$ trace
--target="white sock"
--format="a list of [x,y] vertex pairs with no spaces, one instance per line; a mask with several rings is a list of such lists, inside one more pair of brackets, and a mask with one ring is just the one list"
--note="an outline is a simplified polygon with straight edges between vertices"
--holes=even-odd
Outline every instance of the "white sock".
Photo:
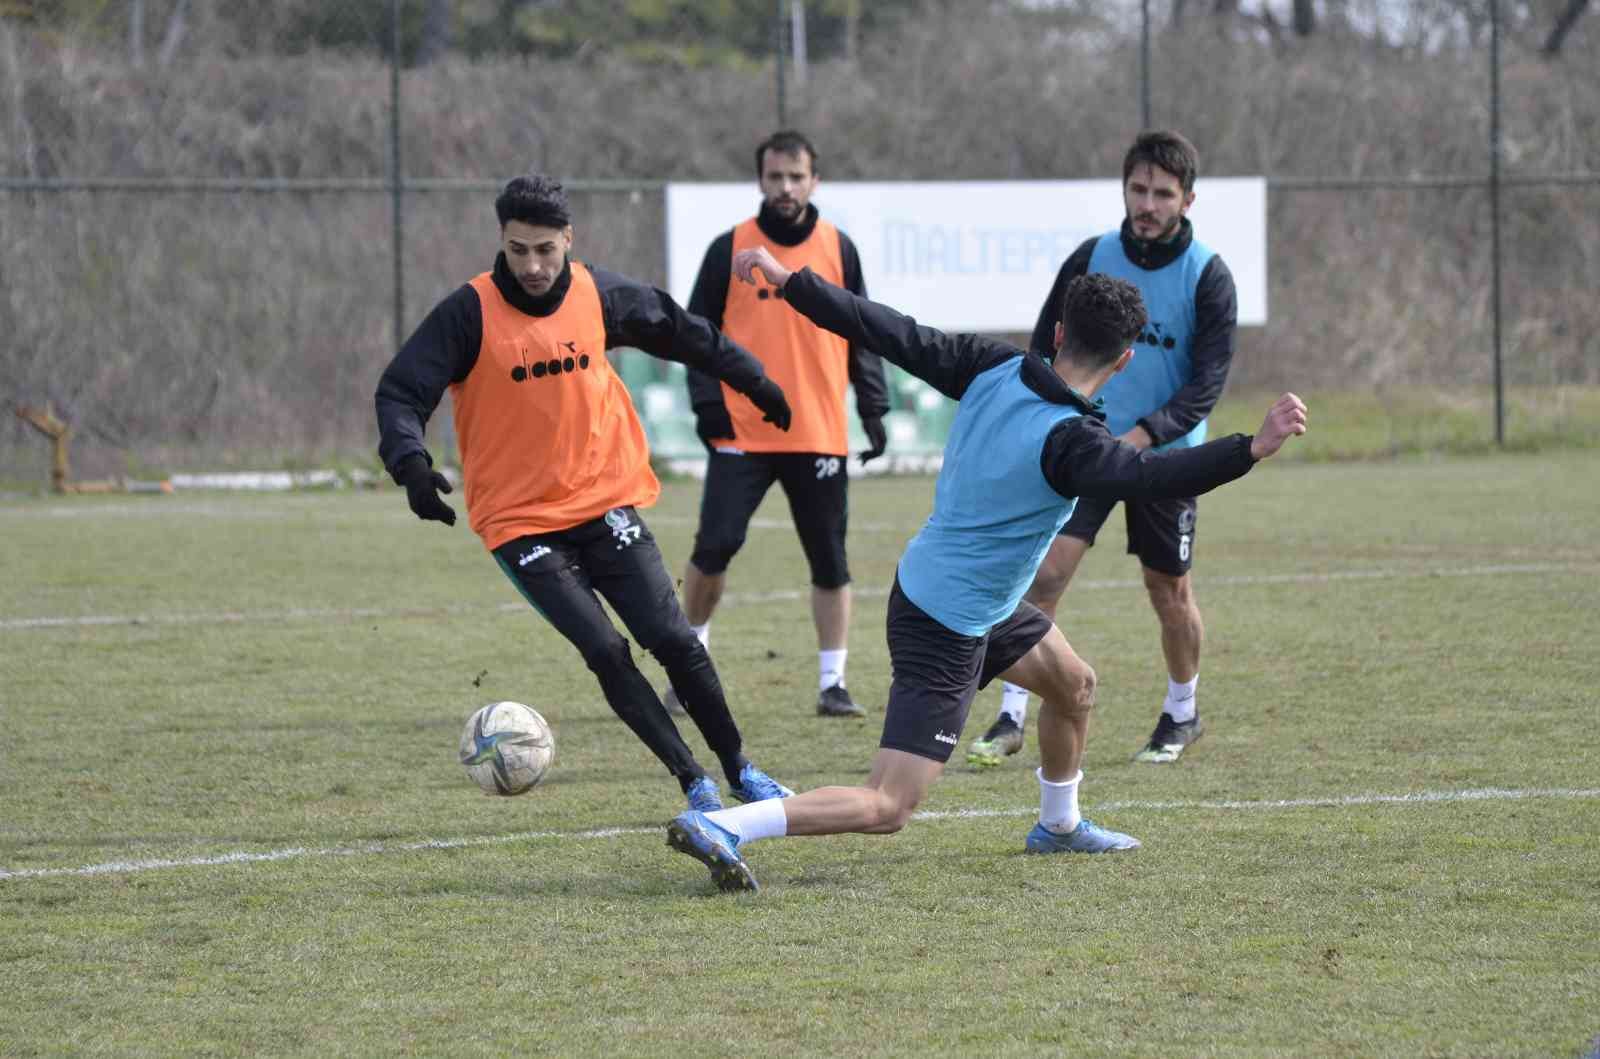
[[700,625],[691,625],[691,629],[703,647],[709,650],[709,629],[710,623],[709,620],[705,623]]
[[1082,820],[1078,805],[1078,788],[1083,776],[1081,769],[1069,780],[1057,783],[1045,780],[1041,767],[1036,772],[1041,791],[1040,823],[1047,829],[1062,834],[1070,833]]
[[819,650],[819,690],[824,690],[835,685],[844,686],[847,649]]
[[1178,724],[1193,720],[1196,714],[1196,694],[1198,674],[1192,679],[1184,684],[1169,680],[1169,688],[1162,708],[1163,712],[1169,714]]
[[783,799],[773,798],[706,813],[708,819],[734,834],[741,844],[761,839],[787,835],[787,819],[783,804]]
[[1029,691],[1023,687],[1004,681],[1000,714],[1011,718],[1018,728],[1025,727],[1028,705]]

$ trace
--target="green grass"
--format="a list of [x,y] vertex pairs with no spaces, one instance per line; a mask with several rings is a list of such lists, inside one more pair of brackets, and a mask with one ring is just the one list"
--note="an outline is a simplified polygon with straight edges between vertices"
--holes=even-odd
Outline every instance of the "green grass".
[[[1368,390],[1308,390],[1300,394],[1310,407],[1313,430],[1285,454],[1291,461],[1362,460],[1407,455],[1487,455],[1501,447],[1496,444],[1493,393],[1488,389],[1385,385]],[[1505,450],[1522,451],[1600,447],[1600,387],[1571,385],[1507,386],[1502,411]],[[1253,433],[1276,392],[1243,390],[1227,392],[1212,419],[1213,435],[1235,431]]]
[[[1154,623],[1115,518],[1062,605],[1061,625],[1103,680],[1083,791],[1086,810],[1146,844],[1118,858],[1025,858],[1020,849],[1036,803],[1035,745],[988,774],[954,763],[903,834],[771,841],[748,850],[761,893],[719,895],[699,865],[666,849],[661,824],[680,807],[676,786],[608,710],[575,653],[527,608],[467,531],[416,523],[398,492],[23,499],[0,504],[0,865],[0,916],[0,1055],[796,1054],[1580,1056],[1600,1029],[1600,754],[1593,739],[1600,674],[1600,498],[1589,452],[1268,466],[1201,502],[1196,580],[1209,635],[1200,694],[1210,733],[1175,767],[1131,765],[1162,694]],[[780,496],[768,498],[714,627],[712,648],[755,760],[793,786],[860,782],[874,753],[889,672],[882,634],[884,593],[901,546],[926,515],[931,479],[868,479],[852,487],[851,557],[857,585],[849,684],[874,713],[865,724],[817,719],[805,569]],[[495,698],[529,700],[555,724],[558,760],[543,786],[522,799],[482,797],[453,760],[460,723]],[[699,487],[675,481],[647,517],[674,568],[687,557]],[[980,695],[962,742],[982,731],[998,701]]]

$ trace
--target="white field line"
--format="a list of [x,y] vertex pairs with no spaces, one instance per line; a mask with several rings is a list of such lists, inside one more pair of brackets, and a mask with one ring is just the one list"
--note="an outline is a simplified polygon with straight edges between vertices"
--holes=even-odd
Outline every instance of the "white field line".
[[[523,612],[529,608],[522,602],[494,604],[430,607],[370,608],[291,608],[279,610],[120,615],[94,615],[0,619],[0,632],[104,626],[162,626],[413,617],[490,612]],[[1498,564],[1443,568],[1387,569],[1225,576],[1196,579],[1197,587],[1335,583],[1349,581],[1535,575],[1600,571],[1600,563],[1544,563]],[[729,592],[723,597],[722,606],[752,605],[808,599],[811,591],[790,589],[765,592]],[[1139,588],[1143,582],[1135,579],[1103,579],[1082,581],[1075,586],[1076,591]],[[856,586],[853,593],[858,599],[886,597],[888,588]]]
[[[186,858],[118,861],[75,867],[7,870],[0,867],[0,881],[59,877],[138,873],[158,870],[338,857],[373,856],[502,845],[518,842],[592,840],[662,833],[662,826],[646,828],[607,828],[573,832],[537,831],[453,839],[429,839],[400,843],[368,843],[339,847],[293,847],[260,852],[240,851]],[[1600,788],[1560,789],[1518,789],[1486,788],[1476,789],[1275,800],[1115,801],[1095,804],[1096,812],[1282,811],[1286,810],[1536,800],[1600,799]],[[1012,809],[923,811],[913,814],[916,821],[936,821],[1036,815],[1037,807]]]

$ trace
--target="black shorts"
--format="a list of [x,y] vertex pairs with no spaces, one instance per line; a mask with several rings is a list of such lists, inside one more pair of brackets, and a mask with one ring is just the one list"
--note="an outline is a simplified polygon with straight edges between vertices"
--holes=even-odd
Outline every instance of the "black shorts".
[[[1192,564],[1197,508],[1196,498],[1123,502],[1127,532],[1127,553],[1138,556],[1142,565],[1155,571],[1177,577],[1187,574]],[[1080,497],[1071,517],[1059,532],[1082,540],[1092,546],[1097,533],[1119,501]]]
[[1024,600],[1013,613],[983,636],[973,637],[954,632],[924,612],[904,595],[896,578],[887,606],[887,637],[893,671],[881,746],[945,763],[955,749],[977,691],[1011,667],[1047,635],[1053,623],[1041,610]]
[[779,481],[784,489],[799,539],[810,568],[812,585],[824,589],[838,588],[850,582],[845,546],[848,515],[846,457],[806,453],[736,453],[714,452],[709,456],[698,527],[691,561],[703,574],[723,574],[745,541],[750,520],[772,484]]

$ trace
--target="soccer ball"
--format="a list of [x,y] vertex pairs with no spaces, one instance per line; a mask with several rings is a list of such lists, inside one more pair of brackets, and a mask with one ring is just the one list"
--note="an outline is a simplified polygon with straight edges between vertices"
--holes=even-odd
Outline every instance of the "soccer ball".
[[534,709],[522,703],[503,701],[483,706],[468,719],[460,739],[460,760],[469,775],[487,794],[509,796],[525,794],[539,783],[552,762],[555,746],[553,733],[545,719]]

